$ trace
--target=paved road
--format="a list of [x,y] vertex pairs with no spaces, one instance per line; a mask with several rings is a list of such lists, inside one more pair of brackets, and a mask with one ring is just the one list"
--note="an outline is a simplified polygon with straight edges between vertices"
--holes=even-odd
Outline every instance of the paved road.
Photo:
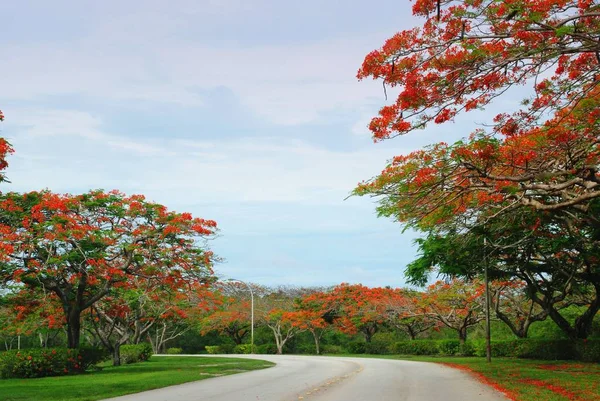
[[254,358],[276,362],[276,367],[210,379],[109,399],[113,401],[297,401],[453,401],[507,401],[504,396],[492,389],[481,384],[463,372],[432,363],[378,359],[330,357],[258,355]]

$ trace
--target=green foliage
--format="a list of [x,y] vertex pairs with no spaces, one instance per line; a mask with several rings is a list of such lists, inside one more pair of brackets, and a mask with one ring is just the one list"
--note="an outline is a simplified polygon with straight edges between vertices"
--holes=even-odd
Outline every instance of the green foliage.
[[396,354],[405,355],[437,355],[439,352],[437,341],[427,340],[415,340],[413,341],[404,341],[396,342],[391,348],[392,353]]
[[98,348],[86,346],[79,348],[79,353],[82,357],[81,360],[81,364],[84,371],[99,363],[108,359],[109,358],[109,354],[106,349],[102,348]]
[[592,340],[591,339],[578,341],[575,345],[575,349],[579,360],[590,362],[600,362],[600,340],[596,339]]
[[166,353],[172,355],[182,354],[183,351],[182,348],[174,347],[167,349]]
[[326,344],[328,345],[323,345],[321,350],[322,354],[342,354],[344,353],[344,349],[340,346],[336,345],[332,345]]
[[257,351],[257,353],[262,354],[275,354],[277,353],[277,349],[275,344],[269,343],[267,344],[262,344],[256,347]]
[[294,353],[306,355],[312,355],[316,354],[316,351],[314,342],[310,343],[303,343],[297,344],[294,350]]
[[366,343],[363,341],[352,341],[347,344],[345,348],[351,353],[354,354],[364,354],[366,351]]
[[459,340],[442,340],[438,342],[438,350],[441,355],[446,355],[451,356],[459,354],[461,350],[461,345]]
[[529,339],[521,339],[513,342],[515,346],[515,350],[513,355],[519,358],[532,359],[555,360],[561,360],[576,359],[576,354],[574,344],[572,341],[559,339],[553,340]]
[[391,348],[389,343],[383,340],[373,340],[369,343],[365,343],[365,353],[368,354],[385,355],[391,353]]
[[236,354],[251,354],[252,352],[252,348],[251,344],[239,344],[241,345],[236,345],[233,349],[233,353]]
[[147,361],[152,355],[152,348],[150,344],[146,343],[139,343],[141,344],[129,345],[124,345],[120,347],[121,355],[121,362],[125,364],[129,364],[139,362]]
[[[118,396],[190,382],[207,379],[217,376],[230,375],[253,370],[266,368],[275,364],[262,360],[215,357],[194,358],[177,356],[163,357],[157,356],[144,363],[133,364],[114,367],[110,366],[103,367],[102,371],[94,371],[84,374],[56,377],[46,377],[33,380],[13,379],[0,380],[0,400],[7,401],[90,401],[103,400]],[[235,369],[231,368],[235,363]]]
[[470,342],[465,342],[464,344],[460,344],[460,347],[458,355],[463,356],[474,356],[475,354],[475,349],[472,343]]
[[218,345],[229,339],[224,336],[221,336],[217,333],[208,333],[201,336],[197,331],[189,330],[181,336],[169,342],[170,347],[175,347],[182,348],[184,354],[197,354],[206,353],[205,345]]
[[[592,362],[600,362],[600,340],[579,340],[575,342],[567,339],[552,339],[548,340],[536,339],[518,339],[507,341],[492,341],[492,346],[491,348],[493,357],[512,357],[528,359],[553,360],[578,360]],[[472,343],[476,356],[485,356],[485,341],[479,340]]]
[[210,346],[206,345],[205,348],[208,354],[220,354],[222,353],[221,348],[220,346]]
[[46,349],[35,349],[13,350],[0,353],[0,378],[31,378],[63,375],[83,372],[91,366],[105,359],[106,353],[101,350],[89,348],[81,349],[53,348]]

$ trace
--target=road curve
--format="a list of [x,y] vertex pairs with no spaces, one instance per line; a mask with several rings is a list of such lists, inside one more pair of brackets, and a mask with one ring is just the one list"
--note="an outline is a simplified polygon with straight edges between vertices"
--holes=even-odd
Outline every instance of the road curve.
[[[369,358],[323,357],[312,356],[262,355],[247,356],[239,355],[241,357],[249,357],[275,362],[276,367],[227,376],[219,377],[108,399],[112,401],[297,401],[433,401],[439,400],[450,401],[504,401],[508,400],[502,394],[482,384],[463,372],[433,363]],[[203,357],[198,354],[190,357]],[[238,355],[226,355],[230,357]]]

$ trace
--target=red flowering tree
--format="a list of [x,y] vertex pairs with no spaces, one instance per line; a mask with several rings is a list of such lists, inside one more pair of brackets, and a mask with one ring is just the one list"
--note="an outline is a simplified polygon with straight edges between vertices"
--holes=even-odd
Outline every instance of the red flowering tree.
[[452,145],[441,143],[409,155],[396,157],[377,178],[358,187],[357,194],[383,195],[381,212],[413,225],[427,227],[464,214],[489,219],[508,210],[523,206],[559,213],[589,210],[591,202],[600,196],[598,137],[600,91],[597,87],[600,45],[593,39],[600,25],[596,1],[511,1],[507,2],[477,1],[419,0],[413,5],[413,14],[424,19],[422,27],[400,32],[367,56],[358,74],[359,78],[382,79],[386,85],[399,87],[400,92],[394,104],[384,107],[370,125],[376,141],[421,128],[432,122],[440,124],[451,120],[457,113],[483,107],[515,85],[529,84],[534,97],[526,100],[522,109],[513,114],[503,113],[497,115],[491,132],[476,131],[470,140]]
[[228,336],[233,340],[236,345],[242,344],[243,340],[249,335],[251,330],[251,308],[250,301],[229,296],[222,296],[218,300],[219,305],[216,309],[211,311],[200,320],[200,330],[201,334],[206,334],[212,331],[218,332]]
[[81,195],[59,195],[47,191],[22,194],[12,193],[4,194],[0,200],[1,221],[0,228],[0,247],[5,255],[0,266],[0,279],[4,282],[18,282],[32,292],[52,292],[59,298],[67,326],[68,346],[75,349],[79,344],[82,312],[90,308],[116,288],[126,289],[135,287],[137,278],[143,278],[154,285],[175,289],[211,280],[214,255],[206,247],[205,240],[214,234],[216,227],[215,221],[193,218],[190,214],[170,212],[162,205],[146,201],[143,196],[127,196],[116,191],[108,193],[98,190]]
[[315,344],[315,351],[318,356],[320,353],[320,339],[324,333],[330,326],[325,317],[329,312],[327,304],[328,295],[324,292],[319,291],[307,294],[308,295],[296,300],[295,311],[290,317],[292,321],[292,325],[296,326],[302,330],[309,331],[313,337]]
[[[401,32],[387,41],[382,48],[369,54],[358,74],[359,78],[382,79],[386,86],[397,87],[399,94],[393,104],[384,107],[369,125],[377,141],[436,124],[446,123],[459,113],[485,107],[515,85],[528,85],[531,95],[515,113],[501,112],[489,123],[490,128],[477,130],[467,139],[453,144],[438,143],[421,150],[394,158],[380,175],[359,185],[355,192],[360,195],[371,195],[380,198],[379,213],[421,230],[441,234],[478,230],[480,235],[491,240],[491,245],[501,256],[502,279],[517,278],[526,282],[531,296],[572,339],[588,337],[593,318],[600,308],[600,279],[597,273],[600,196],[599,152],[600,102],[600,46],[595,39],[600,25],[597,1],[477,1],[419,0],[414,3],[413,14],[424,19],[421,27]],[[573,325],[554,308],[573,292],[590,291],[594,297]],[[508,230],[513,242],[497,246]],[[468,275],[480,272],[483,264],[478,264]]]
[[420,303],[424,313],[428,314],[447,327],[457,332],[461,344],[465,343],[467,339],[467,333],[469,328],[478,324],[484,319],[484,287],[479,281],[469,282],[462,280],[456,279],[448,283],[441,281],[429,286]]
[[328,293],[327,307],[333,317],[333,324],[340,330],[345,333],[354,334],[359,332],[363,334],[367,343],[370,343],[372,338],[379,330],[381,325],[385,323],[388,311],[385,302],[380,302],[387,297],[392,290],[384,288],[372,288],[364,286],[360,284],[354,285],[342,284],[337,286]]
[[418,291],[409,289],[396,289],[387,292],[387,295],[379,300],[385,307],[387,324],[400,330],[407,334],[411,340],[415,340],[419,334],[426,332],[437,326],[438,322],[429,315],[424,312],[420,304],[424,294]]
[[[3,172],[8,166],[8,161],[7,163],[6,157],[14,151],[10,144],[3,138],[0,138],[0,182],[5,181],[6,178]],[[0,109],[0,122],[4,120],[4,115]]]
[[[396,34],[385,42],[383,46],[367,55],[357,77],[381,79],[385,85],[399,88],[399,94],[394,103],[381,109],[379,116],[373,119],[370,126],[377,140],[405,133],[424,126],[429,122],[442,123],[452,119],[457,113],[483,107],[515,85],[530,83],[535,91],[535,98],[524,108],[519,120],[501,118],[499,127],[512,134],[520,132],[523,126],[549,111],[568,109],[575,104],[585,103],[591,98],[594,103],[600,47],[596,39],[600,24],[597,1],[591,0],[572,2],[564,0],[533,1],[529,0],[513,0],[502,2],[487,0],[468,1],[460,0],[416,0],[413,5],[413,15],[422,19],[422,25]],[[590,117],[595,120],[600,112],[596,109]]]

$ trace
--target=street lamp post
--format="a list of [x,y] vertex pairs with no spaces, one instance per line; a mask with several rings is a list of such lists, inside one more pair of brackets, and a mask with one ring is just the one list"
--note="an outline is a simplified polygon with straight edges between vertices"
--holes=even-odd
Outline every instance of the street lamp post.
[[247,283],[241,280],[237,279],[230,278],[223,281],[234,281],[239,282],[245,285],[248,289],[250,293],[251,297],[251,354],[255,353],[254,352],[254,301],[253,292],[251,286]]
[[488,363],[491,362],[491,335],[490,312],[490,302],[489,285],[488,268],[487,245],[487,239],[484,235],[484,246],[483,250],[484,254],[483,256],[484,268],[485,292],[485,307],[486,329],[486,360]]

